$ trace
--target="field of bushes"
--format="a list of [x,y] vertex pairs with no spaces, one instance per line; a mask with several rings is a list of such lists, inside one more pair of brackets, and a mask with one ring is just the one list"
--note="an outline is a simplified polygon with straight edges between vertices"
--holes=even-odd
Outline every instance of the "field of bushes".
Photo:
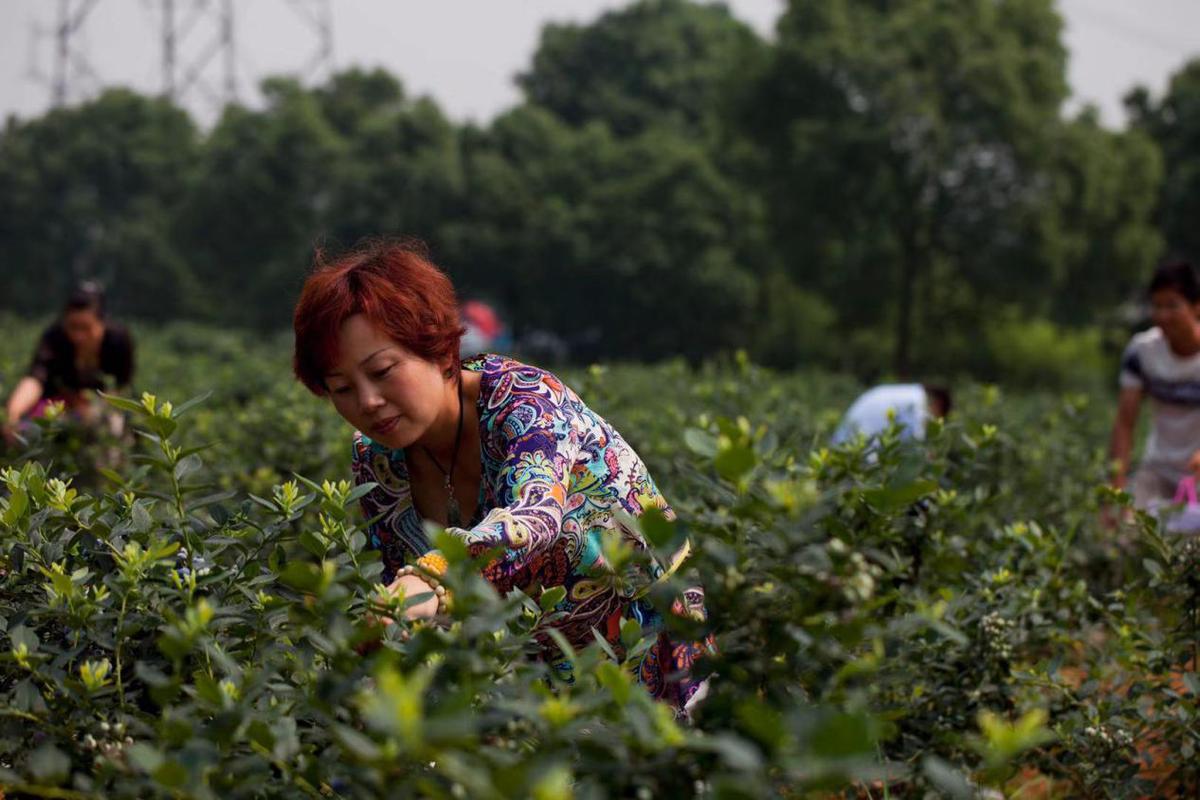
[[[917,446],[887,436],[877,452],[827,444],[841,412],[862,387],[848,377],[768,371],[739,356],[694,367],[679,362],[563,369],[562,376],[643,454],[680,519],[643,518],[643,534],[663,553],[688,535],[695,546],[684,580],[702,582],[719,651],[697,667],[710,677],[710,694],[689,723],[649,699],[600,643],[575,654],[575,683],[562,685],[534,655],[533,634],[554,597],[497,596],[454,540],[442,537],[454,600],[446,625],[372,627],[364,620],[383,567],[365,543],[349,471],[349,429],[329,408],[289,379],[287,338],[262,339],[197,326],[141,331],[136,394],[121,404],[138,434],[130,440],[86,442],[64,421],[47,423],[25,451],[6,454],[0,490],[0,783],[12,797],[426,797],[449,798],[1147,797],[1192,796],[1199,784],[1198,552],[1189,538],[1165,538],[1148,516],[1101,525],[1127,499],[1102,487],[1111,395],[1010,392],[991,385],[956,385],[955,413]],[[24,368],[37,329],[8,320],[0,347],[0,380],[6,393]],[[630,653],[651,641],[632,625],[621,632]],[[638,556],[615,549],[607,554],[617,567]],[[676,620],[680,635],[699,635],[698,623]],[[654,600],[670,605],[669,585]]]

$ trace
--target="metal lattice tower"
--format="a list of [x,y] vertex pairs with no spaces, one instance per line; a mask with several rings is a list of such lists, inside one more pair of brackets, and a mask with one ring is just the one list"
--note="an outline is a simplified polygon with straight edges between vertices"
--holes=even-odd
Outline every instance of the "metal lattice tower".
[[[235,0],[141,0],[150,16],[160,47],[157,83],[163,95],[182,105],[190,105],[200,96],[216,108],[237,100],[243,76],[252,83],[259,77],[246,68],[235,35]],[[83,51],[84,27],[100,0],[58,0],[56,18],[52,26],[33,26],[29,76],[51,88],[51,103],[56,106],[86,97],[99,89],[105,83]],[[305,62],[280,71],[296,73],[305,82],[326,78],[334,69],[334,52],[332,0],[275,0],[281,10],[289,8],[313,35],[316,43]],[[47,39],[54,39],[53,67],[49,75],[39,67],[37,55]]]
[[[34,26],[32,33],[31,59],[28,73],[31,78],[50,87],[52,106],[60,106],[85,93],[83,87],[86,83],[92,90],[99,85],[100,79],[84,51],[81,40],[85,22],[97,4],[98,0],[58,0],[55,22],[51,27]],[[41,69],[36,56],[42,41],[53,38],[53,66],[49,75]]]
[[333,20],[331,0],[288,0],[289,4],[295,11],[310,27],[317,38],[317,44],[308,60],[300,70],[300,77],[307,80],[322,77],[328,77],[334,70]]
[[219,106],[235,101],[238,93],[238,55],[236,46],[234,0],[144,0],[155,16],[161,44],[161,84],[163,96],[184,104],[198,91],[213,104]]

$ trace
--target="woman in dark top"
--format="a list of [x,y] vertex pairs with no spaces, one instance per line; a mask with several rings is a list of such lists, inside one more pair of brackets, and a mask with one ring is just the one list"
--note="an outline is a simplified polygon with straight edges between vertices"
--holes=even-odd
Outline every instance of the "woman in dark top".
[[59,401],[85,422],[94,422],[98,416],[92,405],[92,393],[97,390],[121,391],[130,385],[134,370],[134,348],[132,339],[126,328],[106,319],[103,292],[96,284],[85,283],[71,294],[60,318],[42,334],[27,375],[19,382],[8,400],[3,428],[4,438],[12,443],[16,428],[22,420],[40,415],[49,402]]

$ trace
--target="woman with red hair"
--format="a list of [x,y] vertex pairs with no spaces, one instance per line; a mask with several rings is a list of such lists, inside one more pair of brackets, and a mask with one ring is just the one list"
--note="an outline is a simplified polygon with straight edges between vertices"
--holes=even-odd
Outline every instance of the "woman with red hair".
[[[432,521],[463,540],[473,555],[498,548],[502,554],[485,568],[483,575],[503,594],[514,588],[533,593],[561,585],[565,590],[554,625],[574,646],[587,646],[597,630],[620,652],[620,623],[632,617],[646,629],[662,629],[662,619],[638,591],[666,574],[660,565],[633,582],[605,567],[604,542],[613,537],[645,549],[641,535],[620,523],[621,512],[637,515],[652,507],[673,515],[640,458],[621,436],[553,374],[502,356],[486,354],[460,362],[457,351],[463,330],[453,286],[418,245],[377,241],[318,267],[305,282],[295,313],[295,374],[316,395],[329,397],[338,413],[354,426],[353,467],[355,482],[377,484],[361,501],[370,525],[370,545],[381,551],[390,588],[410,596],[441,591],[436,580],[445,563],[426,537],[424,521]],[[687,675],[693,659],[710,643],[673,642],[663,632],[642,658],[637,675],[651,693],[683,711],[700,686]],[[703,592],[692,588],[676,605],[675,612],[703,616]],[[410,618],[434,616],[440,605],[437,596],[406,611]]]

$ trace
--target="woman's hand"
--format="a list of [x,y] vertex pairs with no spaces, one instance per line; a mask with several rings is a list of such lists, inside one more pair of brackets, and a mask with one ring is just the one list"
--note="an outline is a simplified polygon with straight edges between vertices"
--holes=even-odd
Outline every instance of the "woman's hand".
[[[405,575],[398,578],[387,587],[388,597],[395,597],[403,592],[404,597],[409,598],[428,593],[428,598],[421,602],[407,607],[404,612],[406,619],[412,620],[432,618],[436,615],[438,608],[438,600],[431,585],[416,575]],[[385,625],[394,621],[387,617],[379,616],[378,620]]]

